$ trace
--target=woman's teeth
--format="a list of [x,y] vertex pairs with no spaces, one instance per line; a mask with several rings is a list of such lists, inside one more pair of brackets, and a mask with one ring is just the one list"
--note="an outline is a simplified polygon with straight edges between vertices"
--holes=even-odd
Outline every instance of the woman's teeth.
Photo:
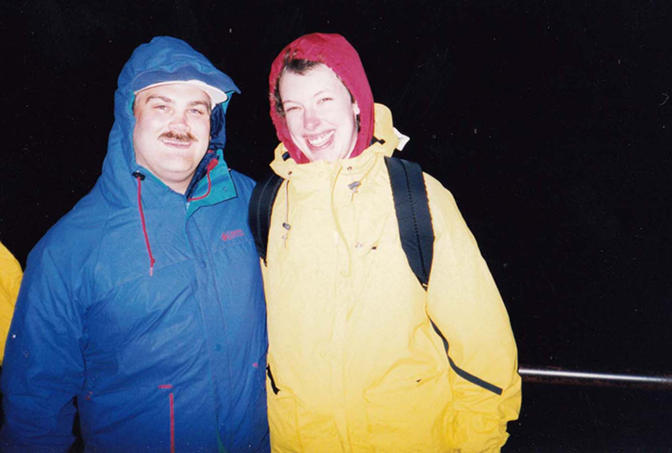
[[333,136],[335,132],[334,130],[321,134],[316,137],[309,139],[307,139],[308,144],[312,147],[318,148],[326,144]]

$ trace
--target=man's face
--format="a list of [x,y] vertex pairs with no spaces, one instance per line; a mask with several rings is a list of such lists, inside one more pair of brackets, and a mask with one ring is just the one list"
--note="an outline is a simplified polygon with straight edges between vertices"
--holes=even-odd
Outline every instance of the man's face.
[[185,193],[197,167],[207,150],[210,133],[210,97],[203,91],[191,85],[176,83],[149,88],[139,92],[136,97],[134,111],[136,122],[133,137],[136,161],[177,193]]
[[357,140],[356,115],[360,113],[357,104],[353,103],[349,91],[333,71],[321,63],[304,75],[284,71],[280,79],[279,88],[287,126],[293,142],[311,161],[325,160],[331,162],[349,157]]

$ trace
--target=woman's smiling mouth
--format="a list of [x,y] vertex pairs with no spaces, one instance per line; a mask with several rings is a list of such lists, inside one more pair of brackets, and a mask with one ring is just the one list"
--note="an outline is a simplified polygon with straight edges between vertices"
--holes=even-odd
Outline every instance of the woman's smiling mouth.
[[336,131],[332,130],[327,132],[320,134],[316,136],[306,137],[306,141],[311,148],[322,148],[331,142],[334,136],[335,132]]

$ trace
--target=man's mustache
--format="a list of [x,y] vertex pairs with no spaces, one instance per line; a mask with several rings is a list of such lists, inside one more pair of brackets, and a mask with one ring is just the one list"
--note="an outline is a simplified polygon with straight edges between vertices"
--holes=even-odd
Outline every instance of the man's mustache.
[[166,139],[184,142],[198,142],[198,140],[195,136],[188,132],[183,134],[181,134],[171,131],[162,134],[158,139]]

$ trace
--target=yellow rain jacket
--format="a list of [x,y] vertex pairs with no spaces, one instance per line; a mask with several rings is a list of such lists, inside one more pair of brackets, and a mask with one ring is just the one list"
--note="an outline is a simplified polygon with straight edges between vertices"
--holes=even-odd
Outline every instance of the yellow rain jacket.
[[0,367],[3,361],[6,341],[14,310],[15,304],[18,294],[22,277],[22,270],[18,262],[7,248],[0,242]]
[[[451,194],[431,176],[425,175],[435,237],[433,265],[427,292],[419,284],[402,250],[388,172],[384,160],[398,145],[389,109],[375,105],[375,137],[382,139],[355,158],[331,163],[320,161],[299,165],[292,159],[282,160],[287,148],[279,144],[271,168],[285,180],[274,204],[268,244],[267,266],[263,268],[268,310],[269,342],[267,385],[271,440],[273,452],[457,452],[498,451],[507,439],[506,422],[518,417],[521,400],[521,384],[517,369],[517,352],[506,309],[475,241],[460,214]],[[448,342],[449,353],[430,322],[434,322]]]

